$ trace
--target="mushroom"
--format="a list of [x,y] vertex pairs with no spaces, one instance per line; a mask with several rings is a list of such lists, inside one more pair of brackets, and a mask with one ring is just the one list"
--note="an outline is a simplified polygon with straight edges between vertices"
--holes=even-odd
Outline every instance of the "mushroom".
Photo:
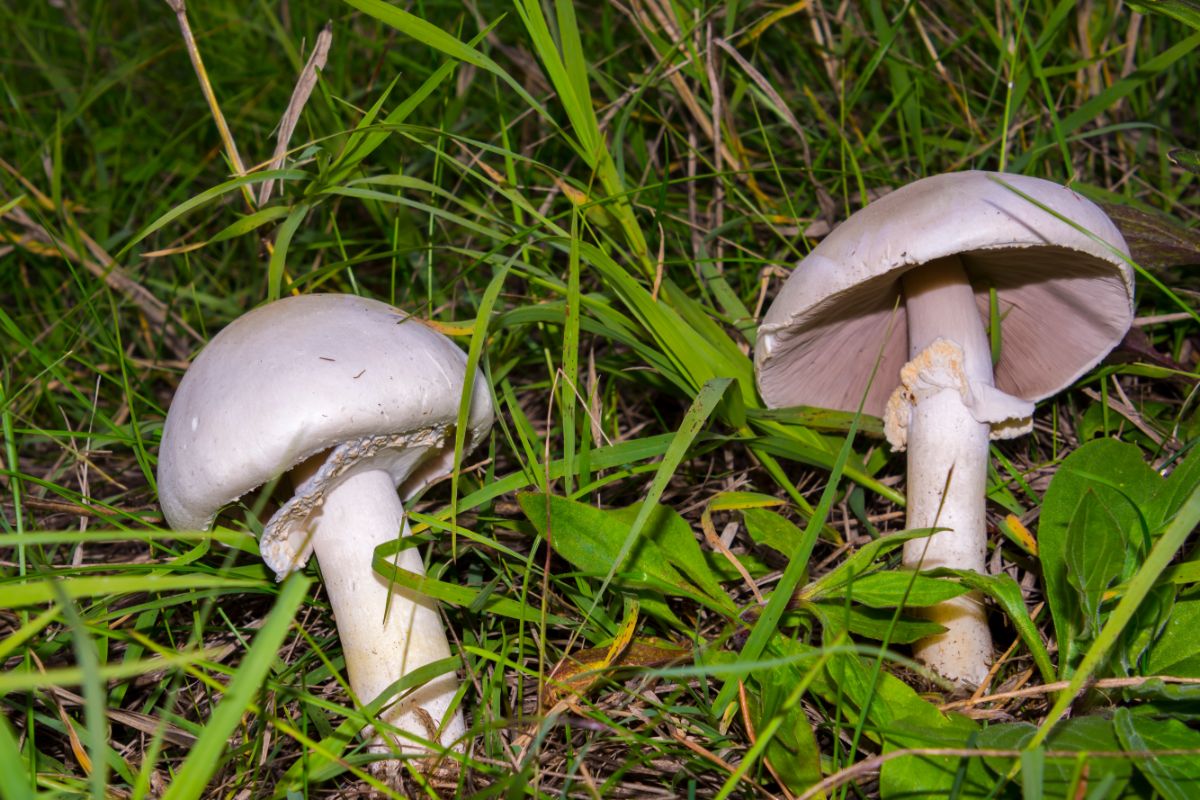
[[[259,541],[264,560],[281,580],[316,554],[337,625],[352,691],[365,704],[412,670],[451,655],[436,605],[431,599],[395,585],[372,570],[374,548],[410,533],[398,492],[406,498],[453,471],[455,428],[466,372],[466,356],[450,340],[413,317],[380,302],[349,295],[323,294],[291,297],[253,310],[223,329],[196,358],[179,385],[164,425],[158,471],[159,498],[168,523],[179,530],[208,530],[221,507],[287,472],[295,492],[266,523]],[[461,710],[448,715],[458,684],[452,672],[416,688],[379,715],[381,720],[403,732],[399,742],[387,742],[377,730],[371,751],[429,755],[431,747],[459,747],[465,731]],[[464,448],[477,446],[490,427],[494,416],[489,395],[477,371]],[[395,566],[423,575],[418,551],[409,547],[395,555]],[[385,760],[376,772],[394,773],[399,765]]]
[[[908,449],[907,527],[949,529],[905,544],[903,562],[912,567],[985,571],[986,535],[985,502],[989,438],[1008,438],[1030,432],[1035,402],[1061,391],[1097,364],[1125,335],[1133,316],[1133,274],[1122,254],[1129,252],[1117,228],[1097,206],[1062,185],[1036,178],[971,171],[920,179],[871,203],[833,231],[798,264],[763,319],[755,355],[759,388],[769,407],[808,405],[863,412],[883,417],[888,440],[896,450]],[[946,632],[916,643],[916,657],[943,676],[964,685],[978,685],[986,676],[994,653],[981,598],[969,593],[926,611]],[[993,365],[988,320],[1000,321],[1000,355]]]

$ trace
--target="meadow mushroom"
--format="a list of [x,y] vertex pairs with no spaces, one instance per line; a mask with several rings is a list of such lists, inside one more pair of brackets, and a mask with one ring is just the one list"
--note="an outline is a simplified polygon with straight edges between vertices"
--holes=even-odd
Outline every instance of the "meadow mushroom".
[[[896,450],[908,448],[907,527],[950,529],[904,545],[904,563],[925,568],[946,567],[983,572],[986,547],[985,500],[989,439],[1014,437],[1031,430],[1034,403],[1063,389],[1097,364],[1122,338],[1133,318],[1133,275],[1120,254],[1129,252],[1118,230],[1098,207],[1068,188],[1042,179],[973,171],[940,175],[914,182],[871,203],[834,230],[799,263],[763,319],[755,355],[760,390],[769,407],[805,405],[863,411],[884,418],[887,437]],[[937,672],[959,683],[977,685],[985,678],[992,658],[992,642],[980,598],[970,593],[928,611],[947,631],[918,643],[915,655]],[[999,320],[1000,356],[993,365],[988,326],[991,319]]]
[[[435,602],[395,585],[372,570],[373,549],[409,532],[402,500],[452,471],[456,422],[466,374],[466,355],[452,342],[417,319],[377,301],[346,295],[325,294],[291,297],[253,310],[223,329],[196,358],[180,383],[164,426],[158,470],[159,497],[168,523],[179,530],[207,530],[222,507],[286,472],[295,491],[265,525],[259,544],[264,559],[281,579],[316,554],[336,621],[351,687],[362,703],[372,701],[401,676],[451,654]],[[414,689],[379,716],[408,735],[388,743],[377,730],[371,749],[377,752],[428,753],[422,742],[460,747],[465,728],[461,711],[447,715],[458,684],[452,672]],[[478,444],[492,424],[493,412],[487,387],[476,371],[465,448]],[[424,573],[417,550],[408,547],[393,562],[409,572]]]

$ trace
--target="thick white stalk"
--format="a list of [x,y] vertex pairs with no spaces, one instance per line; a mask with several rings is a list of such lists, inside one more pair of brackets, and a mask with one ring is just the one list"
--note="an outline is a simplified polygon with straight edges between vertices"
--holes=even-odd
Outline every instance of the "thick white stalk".
[[[368,471],[348,477],[325,495],[323,504],[312,525],[312,542],[334,613],[351,687],[363,704],[375,699],[391,684],[419,667],[452,655],[435,601],[392,584],[374,572],[371,565],[373,549],[410,532],[393,478],[385,471]],[[461,745],[465,727],[461,711],[456,711],[451,720],[443,722],[457,687],[457,678],[451,671],[410,692],[382,713],[381,718],[420,740],[439,741],[447,746]],[[429,751],[412,738],[398,736],[392,748],[377,733],[372,748],[382,752],[425,753]],[[415,547],[401,551],[392,562],[408,571],[423,575],[423,564]]]
[[[950,528],[927,539],[912,540],[904,545],[903,558],[905,565],[925,568],[948,567],[984,573],[986,550],[985,501],[990,425],[978,421],[965,404],[961,390],[949,386],[915,401],[908,426],[907,524],[909,528]],[[993,384],[989,345],[965,271],[956,257],[935,261],[904,274],[903,283],[907,314],[910,358],[919,359],[942,339],[960,347],[965,380],[978,386]],[[976,686],[985,678],[992,659],[992,642],[981,597],[971,592],[927,610],[927,618],[948,628],[945,633],[919,641],[914,649],[916,657],[944,677]]]

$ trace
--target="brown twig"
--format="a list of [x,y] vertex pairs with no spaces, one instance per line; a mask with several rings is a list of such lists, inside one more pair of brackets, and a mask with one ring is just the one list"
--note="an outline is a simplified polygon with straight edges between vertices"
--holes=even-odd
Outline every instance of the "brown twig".
[[[240,177],[246,174],[246,170],[229,127],[221,110],[204,65],[187,17],[186,0],[163,0],[176,14],[185,46],[197,76],[201,89],[217,127],[227,155],[235,175]],[[242,192],[248,205],[254,209],[254,198],[248,186],[242,186]]]
[[[948,711],[980,704],[1041,695],[1062,691],[1069,687],[1070,681],[1058,681],[1052,683],[1016,690],[957,701],[938,706],[941,711]],[[1200,678],[1190,678],[1170,676],[1140,676],[1136,677],[1100,679],[1089,684],[1090,688],[1126,688],[1140,686],[1155,680],[1170,683],[1190,685],[1200,685]]]
[[[283,166],[289,143],[304,107],[317,83],[320,71],[324,69],[332,41],[332,23],[328,22],[318,35],[314,48],[298,79],[287,107],[278,126],[277,141],[268,169],[274,170]],[[267,180],[261,185],[258,198],[258,205],[263,206],[269,200],[275,181]]]
[[[958,758],[986,757],[997,758],[1019,758],[1024,751],[1017,749],[920,748],[903,748],[870,757],[845,768],[815,784],[799,796],[796,800],[810,800],[832,789],[875,772],[886,762],[902,757],[912,756]],[[1177,756],[1194,757],[1199,752],[1195,749],[1169,749],[1154,751],[1089,751],[1086,755],[1090,758],[1160,758],[1166,756]],[[1045,751],[1045,757],[1049,759],[1077,759],[1081,753],[1077,751],[1056,751]]]

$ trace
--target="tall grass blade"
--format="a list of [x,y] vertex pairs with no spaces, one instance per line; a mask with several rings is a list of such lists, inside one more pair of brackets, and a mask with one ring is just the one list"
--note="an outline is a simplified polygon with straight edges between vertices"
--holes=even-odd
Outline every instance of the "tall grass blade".
[[247,709],[261,690],[267,676],[276,663],[280,647],[291,627],[295,615],[305,597],[311,580],[295,572],[282,585],[273,608],[256,635],[254,641],[229,684],[221,701],[212,711],[199,737],[182,766],[174,776],[162,800],[193,800],[204,796],[209,782],[221,763],[228,749],[229,737],[241,723]]

